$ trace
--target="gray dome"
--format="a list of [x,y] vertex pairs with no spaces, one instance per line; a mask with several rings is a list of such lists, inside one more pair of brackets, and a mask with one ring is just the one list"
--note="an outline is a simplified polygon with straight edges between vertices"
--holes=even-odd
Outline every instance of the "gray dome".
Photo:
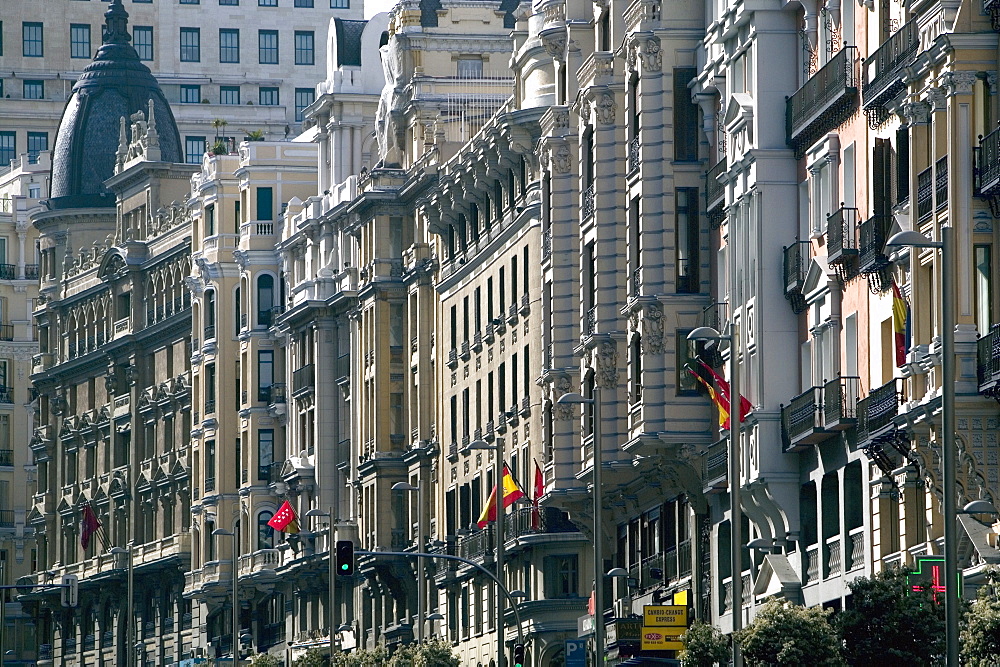
[[169,105],[152,73],[139,59],[127,30],[128,15],[120,0],[113,0],[105,14],[104,41],[91,64],[86,67],[75,84],[62,115],[54,146],[49,208],[110,207],[114,205],[114,197],[102,183],[113,175],[119,139],[119,119],[140,111],[146,113],[152,99],[159,137],[162,160],[166,162],[182,162],[180,137]]

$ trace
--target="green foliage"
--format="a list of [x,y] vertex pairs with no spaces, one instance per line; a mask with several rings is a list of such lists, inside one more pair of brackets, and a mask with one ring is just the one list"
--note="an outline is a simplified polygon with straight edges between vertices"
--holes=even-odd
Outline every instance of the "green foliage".
[[[453,653],[451,644],[446,641],[436,639],[425,642],[421,645],[414,643],[399,647],[391,656],[384,647],[354,651],[348,653],[336,652],[332,665],[338,667],[459,667],[459,658]],[[314,663],[300,665],[297,661],[296,667],[314,667]],[[326,663],[315,663],[317,667]]]
[[682,637],[685,647],[680,653],[679,657],[685,667],[712,667],[717,663],[725,665],[730,655],[729,641],[725,635],[715,626],[696,620]]
[[252,142],[263,141],[265,137],[265,131],[257,129],[255,130],[251,130],[246,132],[246,140]]
[[984,570],[988,583],[979,589],[977,600],[973,602],[965,619],[965,625],[961,631],[960,639],[962,656],[962,664],[968,667],[992,667],[1000,663],[1000,570],[992,566]]
[[226,155],[228,152],[228,147],[225,141],[219,140],[212,144],[210,151],[213,155]]
[[250,667],[280,667],[282,663],[278,657],[268,654],[260,653],[250,657]]
[[[328,667],[330,663],[324,652],[317,648],[311,648],[304,654],[292,662],[293,667]],[[334,660],[333,665],[349,664],[351,663],[339,663]]]
[[849,584],[852,594],[849,608],[836,616],[832,621],[843,641],[845,657],[849,665],[888,667],[937,664],[943,664],[945,649],[945,605],[936,603],[929,591],[912,591],[905,577],[913,570],[902,568],[892,568],[875,574],[870,578],[859,578]]
[[776,666],[787,665],[838,666],[844,664],[840,654],[839,641],[833,628],[828,621],[829,611],[816,608],[804,608],[783,600],[770,599],[759,609],[753,623],[737,633],[746,663],[751,666],[760,665]]

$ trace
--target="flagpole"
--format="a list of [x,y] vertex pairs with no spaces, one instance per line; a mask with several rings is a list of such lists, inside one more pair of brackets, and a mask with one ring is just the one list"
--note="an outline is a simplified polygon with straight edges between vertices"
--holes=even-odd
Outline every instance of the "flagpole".
[[504,574],[505,544],[504,539],[504,520],[505,516],[503,483],[505,472],[504,436],[497,436],[495,453],[497,458],[495,465],[496,484],[494,501],[496,519],[495,523],[496,545],[496,570],[498,582],[496,594],[497,612],[497,667],[506,667],[504,615],[504,604],[502,594],[502,586],[506,585]]

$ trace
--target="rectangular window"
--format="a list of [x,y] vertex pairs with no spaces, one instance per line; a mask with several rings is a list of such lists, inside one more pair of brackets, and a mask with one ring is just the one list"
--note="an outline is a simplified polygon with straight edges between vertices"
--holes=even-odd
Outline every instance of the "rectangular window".
[[39,22],[26,22],[22,23],[23,57],[43,57],[44,53],[43,36],[43,24]]
[[71,58],[80,58],[89,59],[92,57],[91,48],[91,26],[88,24],[71,24],[70,31]]
[[259,64],[278,64],[279,60],[278,53],[278,31],[272,30],[259,30]]
[[200,28],[180,28],[180,62],[200,62]]
[[278,0],[258,0],[258,6],[263,7],[278,7]]
[[206,236],[213,236],[215,233],[215,205],[209,205],[205,207],[205,224]]
[[258,187],[256,190],[257,220],[274,220],[273,201],[273,191],[271,187]]
[[677,343],[677,374],[675,378],[678,396],[693,396],[699,393],[701,386],[697,379],[688,371],[688,367],[696,372],[701,373],[701,366],[696,359],[703,343],[687,340],[687,334],[691,331],[686,329],[677,330],[675,339]]
[[311,88],[295,88],[295,121],[300,123],[303,119],[303,111],[315,101],[315,91]]
[[200,4],[200,0],[180,0],[179,4],[192,5],[196,5]]
[[697,72],[696,68],[674,68],[674,159],[680,161],[692,161],[698,159],[698,137],[701,124],[699,120],[700,110],[692,101],[691,92],[687,84],[696,76]]
[[274,463],[274,431],[271,429],[262,429],[258,431],[258,479],[270,481],[270,471],[272,463]]
[[472,58],[462,57],[457,60],[457,76],[460,78],[483,78],[483,62],[482,58],[476,57]]
[[677,266],[677,282],[676,289],[677,293],[698,293],[700,289],[699,280],[699,254],[700,236],[698,208],[698,188],[677,188],[676,194]]
[[202,158],[206,150],[206,137],[202,136],[187,136],[185,139],[185,162],[191,164],[197,164],[201,163]]
[[151,61],[154,59],[153,36],[153,28],[150,26],[135,26],[133,29],[133,45],[137,52],[140,60],[145,61]]
[[205,414],[214,414],[216,410],[216,367],[214,363],[209,363],[205,365],[205,400],[204,404],[205,408]]
[[271,397],[271,388],[274,383],[274,352],[271,350],[258,350],[258,365],[257,369],[258,375],[258,401],[262,401],[269,402]]
[[980,336],[984,336],[989,331],[992,321],[992,273],[991,246],[976,244],[974,248],[976,320]]
[[23,80],[23,98],[37,100],[44,99],[44,82],[41,80]]
[[350,0],[330,0],[330,8],[335,9],[350,9]]
[[0,131],[0,168],[6,168],[10,161],[15,159],[16,155],[16,136],[15,132],[9,131]]
[[279,88],[275,87],[259,87],[259,104],[262,106],[275,106],[279,105]]
[[220,63],[240,63],[240,33],[239,29],[220,29],[219,36]]
[[27,137],[27,151],[30,159],[37,159],[40,152],[47,151],[49,147],[48,142],[48,134],[44,132],[28,132]]
[[196,104],[201,102],[201,92],[200,85],[180,85],[180,102],[187,104]]
[[295,65],[315,65],[315,37],[313,31],[295,31],[294,35]]
[[228,105],[240,105],[240,86],[220,86],[220,103]]
[[215,491],[216,450],[215,445],[215,440],[207,440],[205,448],[205,492]]
[[294,0],[294,7],[299,8],[314,8],[314,0]]
[[545,590],[545,597],[549,599],[570,598],[577,596],[579,575],[578,555],[566,555],[547,556],[544,560]]
[[239,0],[219,0],[219,6],[239,6]]

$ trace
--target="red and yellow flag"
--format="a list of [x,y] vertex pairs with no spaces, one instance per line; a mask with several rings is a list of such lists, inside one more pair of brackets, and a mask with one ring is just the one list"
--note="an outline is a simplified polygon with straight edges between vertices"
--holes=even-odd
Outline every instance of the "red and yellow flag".
[[[504,472],[502,480],[503,498],[503,508],[505,509],[525,495],[512,476],[508,467],[504,464]],[[478,520],[477,524],[479,528],[485,528],[488,523],[495,521],[497,517],[496,500],[496,488],[494,487],[483,511]]]
[[717,406],[719,417],[719,426],[724,429],[728,429],[729,423],[729,406],[728,402],[723,402],[719,397],[714,387],[710,384],[700,375],[690,368],[687,368],[688,372],[700,383],[701,383],[708,393],[712,401]]
[[892,285],[892,313],[894,337],[895,361],[897,368],[906,364],[906,351],[908,346],[909,328],[909,306],[903,297],[899,288],[894,279]]
[[276,514],[268,521],[267,525],[279,531],[289,534],[295,534],[300,532],[296,514],[290,503],[286,500],[281,506]]

